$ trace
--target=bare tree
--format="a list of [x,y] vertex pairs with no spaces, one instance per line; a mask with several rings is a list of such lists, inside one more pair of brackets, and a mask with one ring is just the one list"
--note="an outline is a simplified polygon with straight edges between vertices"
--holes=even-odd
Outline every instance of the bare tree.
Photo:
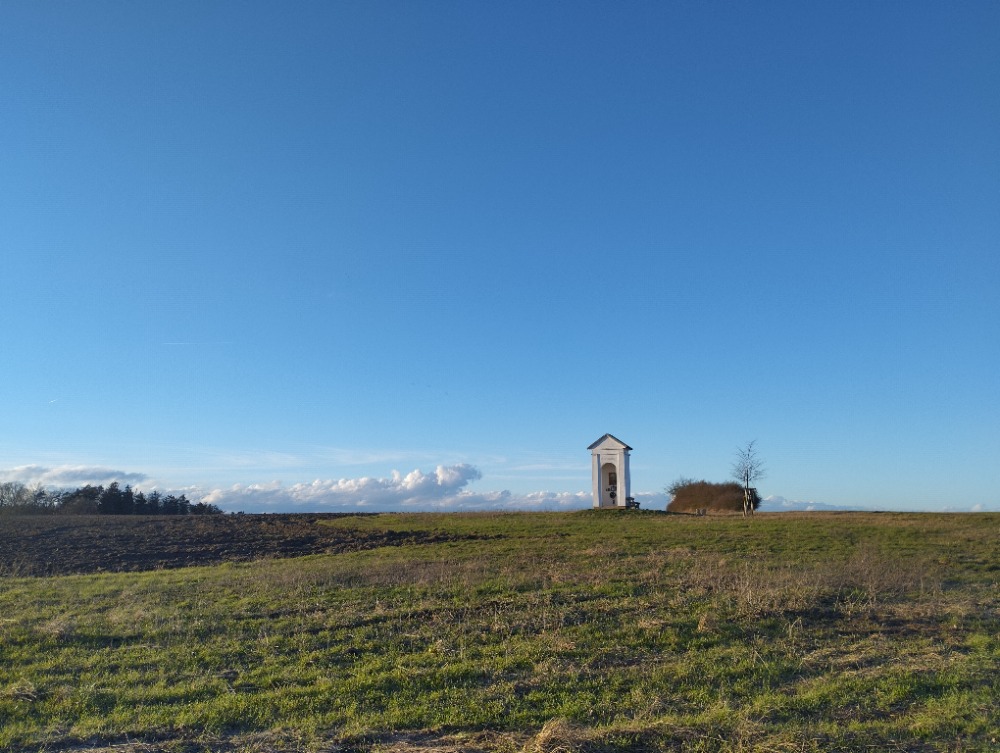
[[29,507],[32,499],[32,492],[25,485],[18,482],[4,482],[0,484],[0,511],[5,511],[20,512]]
[[51,496],[39,485],[32,489],[18,482],[2,482],[0,486],[0,513],[31,514],[51,512],[53,508]]
[[765,475],[765,470],[756,448],[756,440],[752,440],[745,446],[737,449],[737,458],[732,467],[732,477],[742,484],[744,491],[743,516],[753,515],[755,502],[758,498],[753,483]]

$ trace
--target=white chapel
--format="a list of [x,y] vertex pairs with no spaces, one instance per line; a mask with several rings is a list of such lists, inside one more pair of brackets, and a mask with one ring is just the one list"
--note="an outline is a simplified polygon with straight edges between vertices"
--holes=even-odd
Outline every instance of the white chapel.
[[637,507],[630,493],[629,453],[633,449],[611,434],[605,434],[587,448],[592,452],[592,487],[594,508],[626,508]]

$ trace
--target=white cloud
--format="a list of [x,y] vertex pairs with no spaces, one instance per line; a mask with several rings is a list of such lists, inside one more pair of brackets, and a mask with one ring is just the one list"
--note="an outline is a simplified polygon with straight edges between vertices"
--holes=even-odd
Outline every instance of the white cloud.
[[[482,475],[477,468],[467,463],[447,466],[439,465],[433,472],[413,471],[405,475],[395,470],[389,477],[324,480],[286,485],[279,481],[254,484],[240,484],[206,491],[184,490],[190,498],[214,504],[227,511],[268,512],[366,510],[375,511],[426,510],[430,511],[489,510],[520,510],[531,511],[585,509],[592,505],[590,492],[533,492],[520,494],[509,491],[472,491],[467,488],[471,482],[481,479]],[[664,494],[647,493],[635,495],[642,507],[648,509],[663,509],[667,501]]]
[[142,473],[128,472],[100,466],[66,465],[51,467],[36,465],[24,465],[0,471],[0,481],[18,482],[30,486],[40,485],[46,487],[66,488],[83,486],[88,484],[97,485],[105,485],[115,481],[124,484],[136,484],[147,480],[148,476]]
[[449,466],[438,465],[434,472],[426,473],[417,469],[405,475],[394,470],[389,478],[344,478],[337,480],[318,480],[286,486],[279,481],[259,484],[236,484],[230,487],[213,489],[203,494],[202,500],[227,510],[260,511],[346,509],[396,510],[403,509],[431,509],[453,503],[460,497],[464,499],[480,496],[464,491],[469,482],[482,478],[479,470],[468,463]]

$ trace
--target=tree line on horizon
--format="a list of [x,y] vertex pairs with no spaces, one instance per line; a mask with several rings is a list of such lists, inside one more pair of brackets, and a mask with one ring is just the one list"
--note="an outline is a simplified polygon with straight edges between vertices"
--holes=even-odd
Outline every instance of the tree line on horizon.
[[39,487],[32,489],[18,482],[0,482],[0,514],[122,515],[194,515],[221,514],[222,510],[215,505],[203,502],[192,503],[185,495],[166,495],[154,490],[148,494],[133,490],[129,484],[122,488],[116,480],[106,487],[102,485],[86,485],[73,490],[50,490]]

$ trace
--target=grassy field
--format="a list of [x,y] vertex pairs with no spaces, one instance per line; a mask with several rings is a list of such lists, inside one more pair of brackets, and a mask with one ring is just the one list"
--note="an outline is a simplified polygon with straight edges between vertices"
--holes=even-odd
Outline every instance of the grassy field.
[[677,516],[645,512],[585,511],[572,513],[367,516],[313,520],[314,526],[334,526],[343,537],[409,532],[408,543],[357,551],[154,571],[30,577],[7,574],[0,582],[0,749],[8,751],[324,751],[328,750],[435,751],[1000,751],[1000,515],[870,514],[760,514],[753,519]]

